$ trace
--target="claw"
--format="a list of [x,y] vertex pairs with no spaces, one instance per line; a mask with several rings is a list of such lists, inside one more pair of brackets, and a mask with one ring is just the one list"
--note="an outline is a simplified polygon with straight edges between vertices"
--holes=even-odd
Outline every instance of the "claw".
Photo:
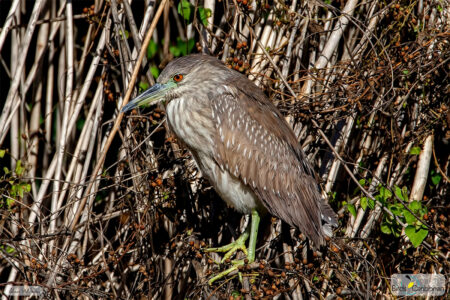
[[[234,271],[238,271],[239,270],[239,266],[243,266],[244,264],[244,260],[236,260],[238,261],[233,261],[233,266],[223,271],[211,278],[208,282],[209,285],[211,285],[216,281],[228,275]],[[239,277],[242,278],[241,274]],[[240,275],[240,272],[239,273]]]
[[[252,220],[250,228],[248,226],[245,232],[234,242],[224,246],[215,248],[208,248],[203,251],[210,252],[226,252],[221,262],[222,263],[229,258],[235,253],[239,250],[243,251],[247,257],[245,260],[238,260],[232,261],[233,266],[224,271],[221,272],[213,277],[208,281],[209,285],[212,285],[215,281],[224,277],[228,275],[234,271],[238,271],[240,266],[242,266],[246,263],[250,263],[254,262],[255,258],[256,239],[257,237],[258,229],[260,218],[256,210],[252,210]],[[245,245],[246,240],[250,237],[249,246],[248,251]],[[240,282],[242,278],[242,274],[238,272],[240,280]]]
[[246,256],[248,255],[247,247],[246,247],[245,243],[249,236],[248,232],[244,232],[237,240],[227,245],[220,247],[212,248],[208,248],[203,251],[208,252],[226,252],[226,253],[221,261],[221,263],[225,262],[228,259],[235,253],[239,250],[243,251]]

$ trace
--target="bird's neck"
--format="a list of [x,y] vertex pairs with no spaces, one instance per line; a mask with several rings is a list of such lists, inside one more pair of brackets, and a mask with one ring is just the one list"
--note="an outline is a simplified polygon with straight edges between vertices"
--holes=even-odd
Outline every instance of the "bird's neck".
[[207,149],[214,145],[214,138],[216,134],[215,126],[212,121],[212,111],[208,103],[189,95],[183,95],[183,96],[173,99],[166,105],[166,113],[169,126],[179,140],[185,144],[190,150],[208,152],[213,151],[213,149]]

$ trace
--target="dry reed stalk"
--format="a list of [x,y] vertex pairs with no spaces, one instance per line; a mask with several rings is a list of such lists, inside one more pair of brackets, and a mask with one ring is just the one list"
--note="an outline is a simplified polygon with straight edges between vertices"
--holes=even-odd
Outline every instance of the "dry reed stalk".
[[[448,82],[449,49],[445,27],[449,19],[449,5],[438,1],[382,4],[378,1],[329,3],[234,1],[191,1],[193,23],[178,12],[178,2],[96,1],[92,7],[81,8],[77,2],[37,1],[29,8],[16,0],[0,14],[0,74],[2,93],[0,124],[0,190],[2,194],[0,226],[0,271],[5,293],[15,284],[26,282],[32,284],[47,283],[52,297],[136,297],[150,294],[154,298],[223,298],[238,290],[244,298],[281,295],[287,299],[336,296],[345,297],[377,297],[390,294],[384,277],[406,270],[448,272],[448,205],[444,200],[448,190],[449,157],[442,147],[448,139],[448,104],[443,101]],[[220,268],[212,261],[221,259],[217,254],[206,255],[199,250],[206,245],[227,243],[246,226],[245,219],[225,207],[201,176],[188,153],[167,132],[163,112],[157,109],[140,115],[130,115],[125,125],[118,111],[136,93],[135,85],[154,84],[153,74],[147,72],[138,80],[139,65],[154,69],[174,57],[174,49],[185,51],[192,37],[196,42],[193,49],[218,56],[224,63],[257,81],[286,116],[322,180],[324,194],[339,213],[341,225],[327,248],[315,253],[298,233],[275,220],[268,234],[261,233],[256,264],[243,271],[243,286],[233,276],[210,288],[206,283],[209,276]],[[403,216],[392,214],[392,205],[408,211],[428,229],[428,236],[416,250],[406,238],[404,228],[409,225]],[[397,225],[399,237],[381,233],[381,225],[390,220]],[[384,204],[377,200],[382,188],[393,194]],[[158,47],[152,57],[145,55],[151,38]],[[427,209],[427,213],[409,209],[414,199]],[[211,13],[203,20],[198,12],[208,7]],[[408,200],[394,192],[399,188],[407,191]],[[368,198],[374,203],[373,209],[363,205]]]

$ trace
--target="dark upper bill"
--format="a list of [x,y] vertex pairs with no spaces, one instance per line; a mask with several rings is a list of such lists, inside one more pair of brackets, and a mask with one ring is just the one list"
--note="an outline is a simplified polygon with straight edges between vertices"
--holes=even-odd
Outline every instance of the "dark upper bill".
[[164,99],[164,97],[168,91],[176,85],[176,84],[172,82],[167,82],[169,83],[163,84],[157,83],[145,91],[135,98],[121,109],[121,112],[127,112],[131,110],[136,107],[145,106],[151,105],[152,103],[156,103]]

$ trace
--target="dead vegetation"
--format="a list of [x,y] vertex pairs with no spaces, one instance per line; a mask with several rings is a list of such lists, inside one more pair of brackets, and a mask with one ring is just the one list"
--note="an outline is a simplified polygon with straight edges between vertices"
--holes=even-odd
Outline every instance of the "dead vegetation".
[[[389,277],[395,273],[449,273],[448,253],[449,243],[449,150],[450,128],[449,89],[450,51],[449,42],[450,6],[444,1],[305,1],[159,1],[61,1],[28,1],[1,2],[0,63],[1,102],[0,131],[0,288],[3,294],[14,285],[40,285],[53,297],[185,299],[259,298],[281,296],[287,299],[318,298],[368,298],[391,297]],[[117,111],[142,88],[154,83],[154,77],[170,59],[192,52],[208,52],[258,83],[287,117],[318,173],[324,193],[339,216],[340,226],[326,248],[314,252],[301,234],[269,216],[262,222],[256,262],[241,269],[242,283],[236,274],[209,287],[208,277],[227,266],[216,264],[220,257],[202,252],[204,246],[225,244],[238,235],[246,219],[226,206],[197,170],[188,151],[167,131],[162,108],[147,109],[123,118]],[[145,36],[152,40],[147,48]]]

